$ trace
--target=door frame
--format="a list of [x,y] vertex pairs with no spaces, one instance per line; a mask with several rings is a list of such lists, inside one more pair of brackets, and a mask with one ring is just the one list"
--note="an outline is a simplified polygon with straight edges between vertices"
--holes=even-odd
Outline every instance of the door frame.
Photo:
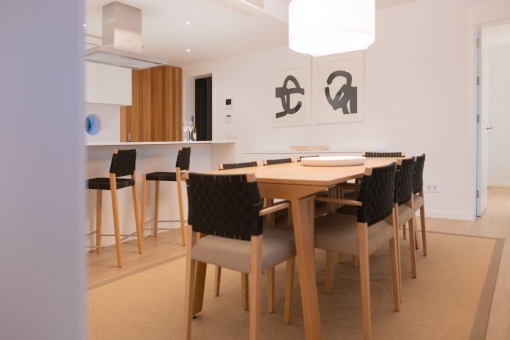
[[[486,28],[510,24],[510,17],[508,18],[477,24],[475,25],[474,40],[474,69],[475,73],[474,82],[474,101],[475,121],[474,146],[475,160],[474,169],[475,173],[474,200],[474,218],[482,216],[487,204],[485,204],[485,208],[481,206],[482,194],[478,194],[483,190],[481,187],[481,160],[482,162],[480,143],[481,145],[482,123],[482,88],[484,81],[482,78],[482,60],[481,56],[482,50],[482,30]],[[480,80],[480,86],[477,82],[478,76]]]

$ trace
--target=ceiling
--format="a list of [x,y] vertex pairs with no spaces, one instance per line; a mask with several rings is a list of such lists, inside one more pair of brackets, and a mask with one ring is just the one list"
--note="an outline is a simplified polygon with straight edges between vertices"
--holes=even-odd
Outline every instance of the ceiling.
[[[142,13],[142,54],[168,59],[170,65],[179,66],[185,66],[271,48],[288,44],[288,30],[287,23],[270,14],[257,10],[254,15],[246,16],[217,4],[226,0],[121,0],[122,3],[141,9]],[[86,24],[85,31],[88,41],[93,42],[90,36],[102,36],[102,7],[112,2],[112,0],[85,0]],[[377,0],[375,5],[378,9],[417,0]],[[291,0],[265,0],[267,8],[272,8],[286,6]],[[186,21],[190,21],[192,25],[186,25]],[[95,44],[100,44],[99,40],[95,39]]]

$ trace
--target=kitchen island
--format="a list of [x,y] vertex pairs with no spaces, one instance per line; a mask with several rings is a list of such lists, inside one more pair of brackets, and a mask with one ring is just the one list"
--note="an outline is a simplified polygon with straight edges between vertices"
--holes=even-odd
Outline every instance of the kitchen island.
[[[139,203],[141,202],[141,181],[143,174],[152,172],[161,171],[174,172],[179,147],[191,147],[190,171],[205,171],[216,170],[219,163],[236,163],[236,141],[198,141],[196,142],[127,142],[105,143],[87,143],[86,179],[98,177],[108,177],[113,150],[137,149],[136,172]],[[175,182],[161,183],[159,203],[159,220],[179,220],[177,196],[177,190]],[[136,230],[131,191],[130,189],[120,189],[118,193],[120,224],[121,234],[130,234]],[[110,192],[105,190],[103,194],[102,211],[102,234],[114,234]],[[85,235],[95,230],[96,202],[96,190],[87,190],[86,226]],[[151,220],[153,216],[154,200],[154,185],[149,183],[147,191],[147,199],[145,229],[150,229],[152,225]],[[180,226],[178,222],[160,223],[161,228],[173,228],[178,229]],[[185,219],[187,219],[187,198],[186,189],[182,182]],[[102,245],[114,245],[114,236],[102,237]],[[86,244],[92,246],[95,242],[95,236],[89,236]],[[145,230],[145,235],[150,235],[150,230]]]

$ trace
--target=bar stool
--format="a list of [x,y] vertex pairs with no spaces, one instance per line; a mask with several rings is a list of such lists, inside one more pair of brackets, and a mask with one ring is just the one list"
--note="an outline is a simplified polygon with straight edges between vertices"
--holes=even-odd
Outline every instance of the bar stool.
[[[136,160],[136,149],[130,150],[114,150],[110,170],[110,178],[94,178],[87,181],[87,189],[97,190],[96,213],[96,230],[88,235],[96,234],[96,245],[92,246],[99,254],[101,246],[101,236],[115,236],[115,242],[118,267],[122,267],[122,263],[121,242],[127,238],[136,235],[137,237],[139,254],[142,250],[141,228],[139,224],[138,205],[138,201],[136,185],[136,172],[135,168]],[[135,215],[136,231],[130,234],[121,235],[120,232],[117,189],[125,188],[132,187],[133,202]],[[114,235],[101,234],[102,200],[102,190],[111,190],[114,225]],[[131,178],[119,178],[117,178],[130,175]]]
[[[142,208],[141,217],[142,231],[146,223],[145,218],[146,201],[147,185],[147,181],[155,181],[155,191],[154,214],[152,219],[153,223],[153,231],[152,236],[157,237],[158,227],[158,222],[180,222],[181,231],[182,245],[186,244],[185,238],[183,205],[182,198],[182,189],[181,185],[182,175],[189,171],[191,147],[187,147],[183,148],[180,148],[177,156],[175,172],[154,172],[143,175],[142,182]],[[176,182],[177,188],[180,220],[158,220],[159,206],[159,189],[160,181]],[[171,228],[158,228],[162,230],[168,230]]]

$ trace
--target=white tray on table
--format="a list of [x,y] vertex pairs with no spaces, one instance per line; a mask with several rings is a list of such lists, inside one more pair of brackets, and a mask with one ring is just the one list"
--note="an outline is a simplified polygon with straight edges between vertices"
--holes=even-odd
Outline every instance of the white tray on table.
[[318,157],[310,157],[302,158],[301,161],[304,166],[326,167],[345,166],[350,166],[363,165],[365,162],[365,157],[361,156],[322,156]]

